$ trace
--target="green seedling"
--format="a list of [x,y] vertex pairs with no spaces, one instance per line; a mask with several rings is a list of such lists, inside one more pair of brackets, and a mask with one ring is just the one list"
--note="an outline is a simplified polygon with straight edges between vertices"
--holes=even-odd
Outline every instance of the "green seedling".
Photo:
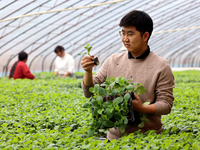
[[[77,55],[81,55],[88,54],[90,56],[91,56],[90,53],[90,52],[92,48],[93,47],[89,45],[91,44],[87,44],[84,48],[88,51],[84,53],[80,53]],[[99,63],[98,57],[95,57],[94,59],[94,63],[96,66],[100,64]]]

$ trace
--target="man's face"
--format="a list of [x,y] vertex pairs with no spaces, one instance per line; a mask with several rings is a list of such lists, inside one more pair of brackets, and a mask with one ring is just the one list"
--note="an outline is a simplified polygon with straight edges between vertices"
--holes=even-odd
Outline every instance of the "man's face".
[[140,53],[141,49],[142,51],[143,49],[147,44],[147,39],[142,35],[141,37],[141,33],[137,30],[136,29],[135,27],[123,27],[121,33],[122,37],[121,35],[122,41],[123,43],[125,47],[126,47],[128,51],[135,54]]
[[55,53],[58,55],[56,56],[63,57],[64,51],[59,52]]

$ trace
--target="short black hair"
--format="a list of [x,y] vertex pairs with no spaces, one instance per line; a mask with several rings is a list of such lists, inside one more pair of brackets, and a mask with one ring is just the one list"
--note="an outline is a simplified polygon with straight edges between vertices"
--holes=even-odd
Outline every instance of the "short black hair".
[[25,52],[23,51],[19,53],[18,56],[18,60],[21,61],[22,61],[28,58],[28,54]]
[[133,26],[134,27],[140,32],[141,32],[141,36],[146,32],[150,33],[149,34],[149,39],[151,35],[153,30],[153,22],[151,18],[148,14],[143,11],[135,10],[134,10],[130,12],[123,17],[120,22],[119,26],[122,27],[129,27]]
[[54,51],[56,53],[60,52],[65,50],[64,47],[63,47],[59,45],[59,46],[56,47]]

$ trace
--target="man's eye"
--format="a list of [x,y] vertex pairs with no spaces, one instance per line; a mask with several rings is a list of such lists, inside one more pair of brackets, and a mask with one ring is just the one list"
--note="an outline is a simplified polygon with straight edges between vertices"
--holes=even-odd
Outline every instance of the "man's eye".
[[128,36],[133,36],[135,34],[133,33],[128,33]]

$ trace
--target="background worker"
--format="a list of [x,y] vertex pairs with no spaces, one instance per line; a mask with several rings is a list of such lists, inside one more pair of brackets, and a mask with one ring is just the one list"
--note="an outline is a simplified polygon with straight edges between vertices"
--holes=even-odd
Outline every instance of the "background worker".
[[70,77],[75,77],[74,73],[75,71],[75,66],[74,68],[75,63],[74,62],[74,58],[69,54],[65,53],[64,49],[65,48],[61,46],[57,46],[54,51],[55,52],[57,56],[55,62],[55,73],[56,77],[58,74],[61,78]]
[[30,79],[34,79],[35,77],[30,71],[27,65],[26,64],[28,58],[28,54],[25,52],[23,51],[19,53],[18,56],[18,61],[14,63],[12,67],[11,68],[9,75],[8,79],[9,78],[10,79],[11,78],[18,79],[22,79],[26,78]]

